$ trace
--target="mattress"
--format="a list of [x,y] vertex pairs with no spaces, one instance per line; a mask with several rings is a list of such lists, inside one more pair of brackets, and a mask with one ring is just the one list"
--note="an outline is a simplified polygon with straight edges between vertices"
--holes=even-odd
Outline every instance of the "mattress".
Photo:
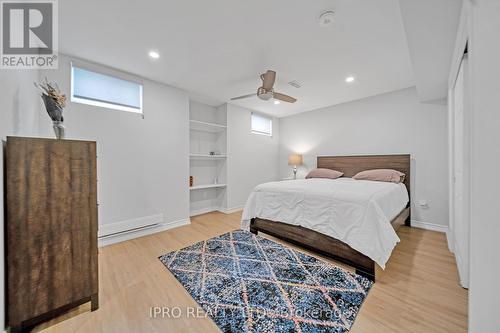
[[349,178],[332,179],[304,179],[265,183],[257,186],[250,195],[246,203],[242,216],[241,228],[249,231],[250,220],[255,217],[304,227],[340,240],[373,260],[383,269],[395,246],[400,240],[390,222],[407,206],[409,198],[405,185],[392,183],[362,180],[356,180]]

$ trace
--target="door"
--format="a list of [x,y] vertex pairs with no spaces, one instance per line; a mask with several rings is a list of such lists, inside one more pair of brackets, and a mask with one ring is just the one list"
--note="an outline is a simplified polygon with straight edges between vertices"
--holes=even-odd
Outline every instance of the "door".
[[470,199],[469,164],[470,158],[468,145],[469,139],[469,127],[467,103],[467,56],[465,55],[460,66],[453,92],[453,176],[453,216],[452,230],[454,242],[454,249],[461,283],[463,287],[468,287],[469,275],[469,247]]

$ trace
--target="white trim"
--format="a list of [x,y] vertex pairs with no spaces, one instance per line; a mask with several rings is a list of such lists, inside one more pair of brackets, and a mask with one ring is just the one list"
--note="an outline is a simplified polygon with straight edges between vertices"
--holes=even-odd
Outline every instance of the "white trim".
[[207,207],[209,208],[198,209],[200,210],[195,210],[190,212],[190,217],[191,217],[208,213],[218,211],[220,211],[220,208],[218,207]]
[[454,223],[455,218],[454,217],[455,212],[454,205],[454,146],[454,131],[455,127],[454,122],[454,89],[451,87],[449,87],[448,92],[448,106],[447,110],[448,122],[448,162],[448,203],[449,201],[448,209],[449,213],[447,239],[448,247],[450,252],[454,253],[454,237],[453,233]]
[[411,220],[411,226],[414,227],[429,230],[440,232],[447,233],[448,229],[448,226],[441,225],[432,223],[414,220]]
[[190,219],[182,219],[182,220],[160,223],[147,226],[141,227],[137,229],[128,230],[113,234],[99,237],[98,242],[100,247],[101,247],[132,239],[149,235],[163,231],[182,226],[190,224]]
[[265,136],[267,136],[272,137],[272,136],[271,132],[267,133],[269,132],[262,132],[255,130],[251,130],[251,133],[254,134]]
[[237,212],[242,211],[244,207],[243,205],[234,207],[231,208],[218,210],[221,212],[225,214],[231,214]]
[[[71,102],[73,103],[77,103],[81,104],[94,106],[109,109],[121,111],[124,111],[133,113],[142,114],[142,106],[138,109],[136,108],[131,107],[123,106],[109,102],[95,101],[90,99],[79,97],[75,97],[72,91],[71,96]],[[140,94],[142,95],[142,85],[140,88]],[[141,103],[140,101],[141,105],[142,105],[142,96],[140,97]]]
[[[448,186],[449,194],[449,226],[447,234],[448,249],[454,253],[459,274],[461,285],[467,288],[469,280],[468,271],[469,259],[468,255],[464,258],[467,253],[460,254],[461,245],[457,240],[455,234],[455,200],[454,177],[455,173],[454,166],[454,113],[455,107],[454,102],[455,98],[454,94],[455,90],[456,81],[459,74],[464,55],[465,46],[468,45],[468,57],[470,60],[472,46],[473,42],[471,37],[472,25],[472,12],[473,0],[464,0],[462,6],[452,59],[448,81],[449,94],[448,99],[448,160],[449,182]],[[464,89],[464,131],[465,135],[470,135],[470,115],[466,113],[473,110],[467,97],[467,88]],[[468,235],[470,239],[470,227],[471,219],[470,214],[471,200],[468,192],[464,190],[464,205],[467,205],[469,211],[464,215],[464,219],[468,219],[469,226]],[[471,181],[471,166],[469,162],[464,170],[467,174],[468,190],[470,193]],[[472,66],[468,65],[464,73],[468,78],[472,77]],[[471,153],[470,140],[465,139],[464,149]],[[463,259],[468,259],[465,263],[467,267],[464,269],[464,263]],[[469,238],[465,241],[469,242]],[[468,249],[470,252],[470,244]]]
[[455,257],[457,266],[460,283],[463,288],[468,288],[469,286],[469,280],[468,282],[469,275],[467,270],[468,268],[465,264],[464,266],[463,260],[460,254],[460,250],[455,252]]
[[190,217],[201,215],[213,212],[218,212],[226,214],[231,214],[243,210],[244,206],[242,205],[243,206],[238,206],[226,209],[221,207],[210,207],[193,211],[190,212]]
[[[471,22],[470,24],[471,3],[470,0],[465,0],[463,3],[460,16],[454,48],[448,81],[448,87],[454,87],[457,76],[465,47],[468,42],[470,43],[470,38],[469,34]],[[470,50],[470,44],[469,47]]]
[[448,248],[451,253],[454,253],[455,251],[455,247],[453,233],[449,226],[446,232],[446,233]]

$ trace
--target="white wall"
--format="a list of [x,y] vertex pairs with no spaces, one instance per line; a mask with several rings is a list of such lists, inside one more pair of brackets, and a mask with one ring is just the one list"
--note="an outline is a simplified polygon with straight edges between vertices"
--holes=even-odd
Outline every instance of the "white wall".
[[[445,106],[419,103],[415,88],[402,90],[280,119],[280,169],[282,177],[289,177],[293,174],[291,167],[287,165],[287,156],[293,152],[303,153],[305,165],[299,169],[298,177],[302,177],[311,169],[316,167],[316,156],[321,155],[353,155],[410,153],[412,157],[412,219],[423,222],[444,225],[448,224],[447,171],[447,111]],[[420,200],[426,200],[429,207],[425,209],[414,205]]]
[[[38,131],[38,120],[41,110],[41,100],[37,95],[33,82],[39,80],[38,71],[32,70],[0,70],[0,140],[5,140],[6,136],[10,135],[31,136],[36,136]],[[0,332],[5,327],[4,282],[4,221],[3,192],[4,184],[3,179],[4,175],[3,170],[3,147],[0,145]]]
[[[163,222],[171,222],[187,219],[189,215],[189,194],[187,185],[189,173],[189,129],[188,125],[189,101],[187,94],[180,90],[144,79],[143,84],[143,99],[144,119],[138,114],[73,103],[69,103],[64,112],[67,139],[97,140],[98,160],[98,181],[99,225],[121,222],[155,215],[163,214]],[[59,70],[48,70],[42,72],[49,80],[58,82],[61,89],[69,95],[70,89],[70,59],[62,55],[59,60]],[[42,136],[54,137],[49,117],[43,117],[41,121],[40,131]]]
[[251,133],[251,110],[234,105],[228,104],[227,109],[228,133],[228,157],[227,161],[228,165],[227,172],[228,183],[227,192],[227,209],[233,209],[244,206],[245,203],[252,189],[258,184],[279,179],[278,161],[280,129],[278,119],[273,119],[273,124],[272,137],[261,135]]
[[469,310],[469,331],[475,333],[491,333],[500,331],[500,306],[498,300],[500,293],[500,285],[497,280],[500,275],[499,242],[500,236],[499,199],[500,179],[497,174],[500,169],[500,57],[500,45],[498,35],[500,28],[500,0],[474,0],[472,7],[472,24],[469,43],[469,63],[471,67],[472,106],[471,153],[471,208]]
[[[98,144],[98,176],[99,224],[106,224],[155,215],[162,214],[164,222],[169,222],[189,219],[189,196],[187,182],[188,178],[189,144],[188,140],[178,140],[189,137],[188,121],[189,107],[187,94],[180,90],[145,80],[144,85],[144,104],[145,120],[140,115],[79,104],[69,103],[65,111],[65,124],[67,128],[67,138],[74,139],[96,140]],[[59,70],[27,71],[1,70],[0,75],[0,140],[9,135],[54,137],[50,120],[44,109],[43,104],[33,83],[43,77],[56,82],[69,97],[70,85],[70,66],[68,57],[60,56]],[[0,268],[0,331],[4,326],[4,264]],[[4,207],[0,204],[0,261],[4,258],[3,230]],[[0,164],[0,188],[3,188],[3,160]],[[3,191],[0,191],[0,202],[3,202]]]

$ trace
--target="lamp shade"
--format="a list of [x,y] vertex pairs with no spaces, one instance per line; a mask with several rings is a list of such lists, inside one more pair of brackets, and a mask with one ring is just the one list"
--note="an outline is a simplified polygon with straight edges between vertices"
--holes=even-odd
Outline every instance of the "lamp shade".
[[303,161],[302,155],[300,154],[293,154],[289,156],[288,161],[288,165],[293,165],[295,166],[302,165]]

